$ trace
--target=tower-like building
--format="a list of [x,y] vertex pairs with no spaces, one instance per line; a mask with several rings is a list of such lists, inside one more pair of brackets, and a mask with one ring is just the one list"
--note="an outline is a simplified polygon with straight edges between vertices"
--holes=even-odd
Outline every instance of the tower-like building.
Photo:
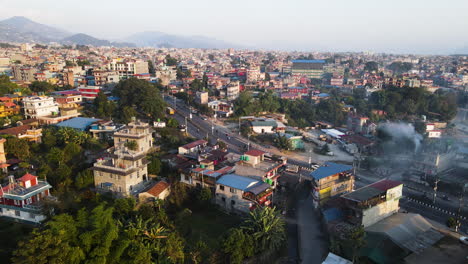
[[121,130],[114,133],[114,147],[108,150],[108,156],[97,160],[93,167],[94,175],[94,179],[96,190],[101,192],[105,192],[109,191],[118,196],[126,196],[135,195],[147,187],[148,177],[147,166],[148,162],[145,157],[152,147],[152,140],[151,129],[148,123],[134,121],[126,126]]

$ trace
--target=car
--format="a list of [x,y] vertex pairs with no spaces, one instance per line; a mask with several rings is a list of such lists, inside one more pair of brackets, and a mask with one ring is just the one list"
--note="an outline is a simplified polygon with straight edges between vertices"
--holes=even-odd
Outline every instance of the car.
[[208,120],[207,117],[203,116],[200,118],[205,121]]
[[466,244],[464,245],[468,245],[468,237],[462,236],[463,237],[459,237],[461,238],[459,239],[461,243]]

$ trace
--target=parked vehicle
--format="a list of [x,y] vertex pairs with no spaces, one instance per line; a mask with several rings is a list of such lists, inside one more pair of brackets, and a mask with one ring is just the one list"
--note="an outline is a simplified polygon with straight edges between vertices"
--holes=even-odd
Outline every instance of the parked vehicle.
[[175,113],[174,109],[170,107],[167,107],[166,110],[167,114],[172,115]]
[[459,237],[461,238],[459,239],[461,243],[466,244],[464,245],[468,245],[468,237],[462,236],[463,237]]

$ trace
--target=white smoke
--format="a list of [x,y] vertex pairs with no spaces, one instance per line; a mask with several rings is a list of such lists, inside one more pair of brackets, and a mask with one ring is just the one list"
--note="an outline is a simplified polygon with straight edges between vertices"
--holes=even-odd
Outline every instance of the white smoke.
[[[420,146],[423,139],[423,136],[417,132],[412,124],[400,122],[399,123],[391,122],[387,122],[379,124],[379,129],[386,133],[388,135],[392,137],[396,141],[400,141],[397,139],[408,139],[414,142],[415,147],[414,151],[417,152]],[[405,146],[400,146],[403,147]]]

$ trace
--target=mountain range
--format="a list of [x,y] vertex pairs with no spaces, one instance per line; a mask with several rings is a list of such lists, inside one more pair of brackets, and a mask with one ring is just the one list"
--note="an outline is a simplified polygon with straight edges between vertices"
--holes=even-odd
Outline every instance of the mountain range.
[[61,29],[35,22],[25,17],[17,16],[0,21],[0,42],[17,42],[24,43],[24,42],[45,44],[51,42],[56,42],[69,45],[73,44],[99,46],[130,47],[147,47],[186,48],[240,48],[240,45],[235,45],[222,41],[211,38],[200,36],[186,36],[174,35],[161,32],[152,31],[137,33],[123,39],[123,42],[112,42],[107,40],[99,39],[89,35],[82,33],[75,34]]

